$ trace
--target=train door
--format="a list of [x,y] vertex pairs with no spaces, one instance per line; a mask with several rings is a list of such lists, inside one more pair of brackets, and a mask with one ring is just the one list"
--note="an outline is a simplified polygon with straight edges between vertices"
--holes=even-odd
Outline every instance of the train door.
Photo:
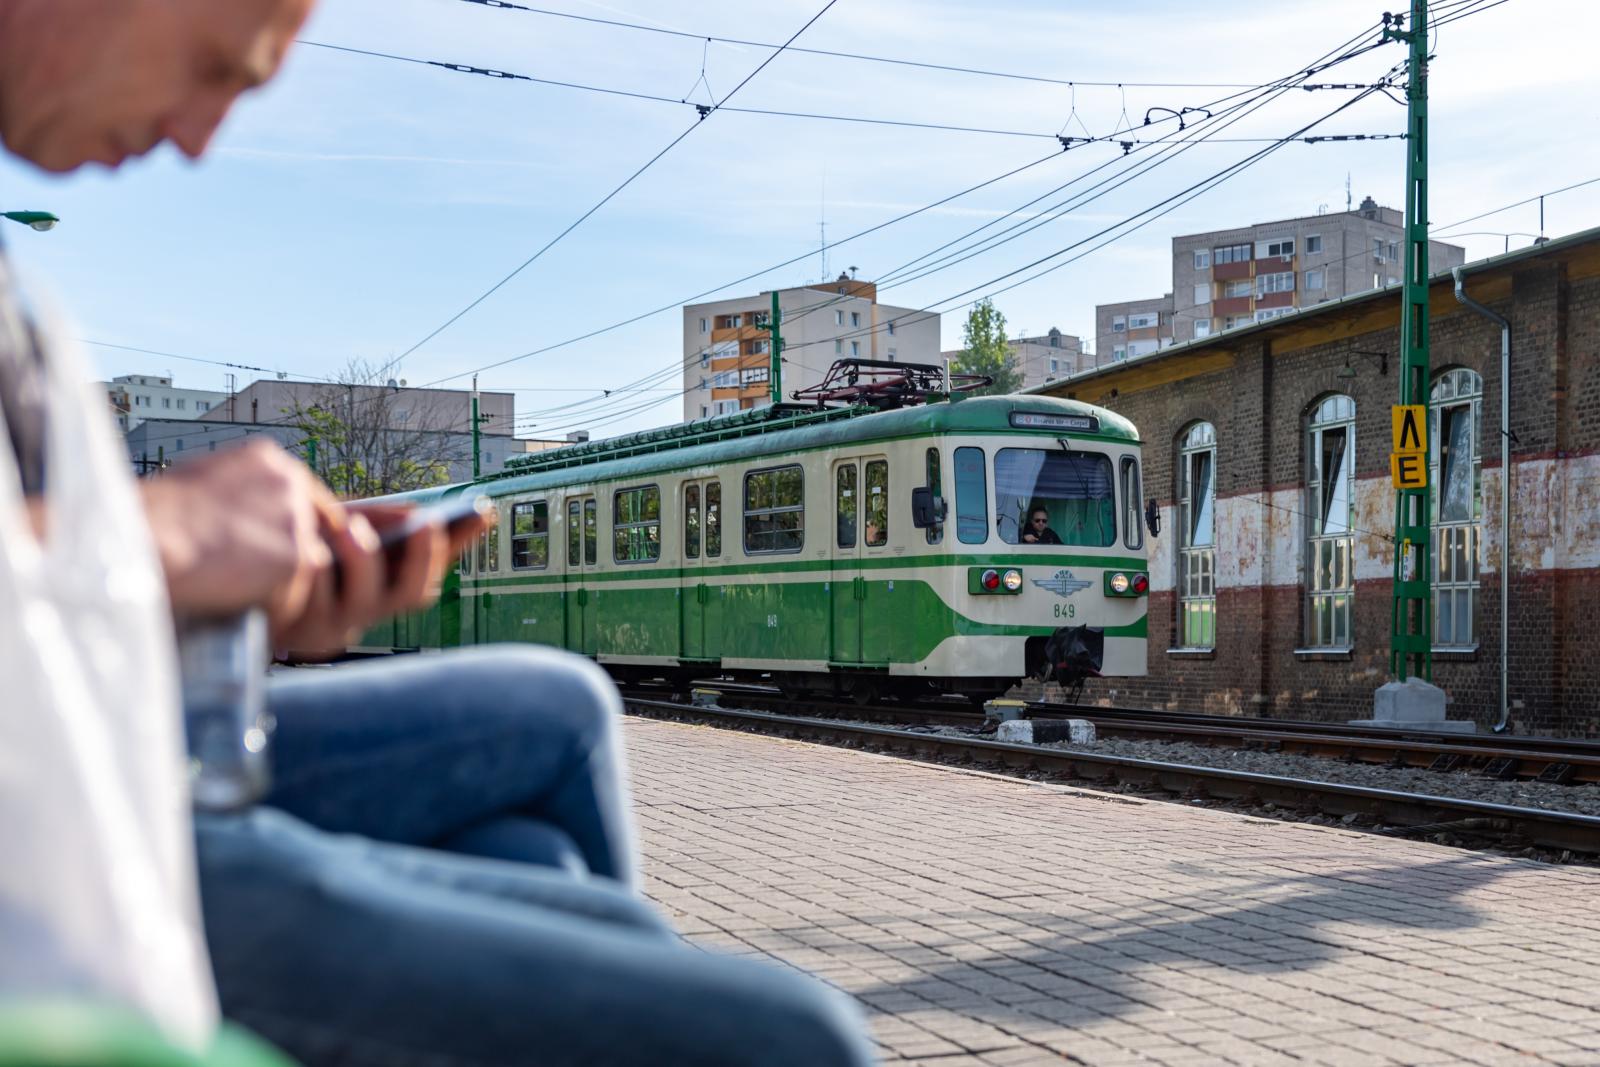
[[862,663],[862,611],[863,581],[861,573],[862,540],[861,463],[857,458],[836,461],[833,470],[834,517],[829,588],[830,632],[830,664],[855,665]]
[[[496,576],[499,568],[500,523],[481,534],[477,549],[477,585],[470,603],[463,606],[463,631],[470,625],[472,633],[469,638],[464,631],[462,644],[482,644],[494,641],[491,620],[494,594],[487,580]],[[470,623],[467,619],[470,610]]]
[[678,601],[680,618],[680,659],[699,660],[704,658],[705,634],[704,624],[706,589],[703,568],[704,518],[704,490],[701,482],[687,482],[682,486],[683,560]]
[[720,481],[688,482],[682,488],[684,563],[680,586],[681,658],[688,660],[715,660],[720,656],[721,584],[707,581],[707,571],[719,565],[721,556],[721,504]]
[[596,608],[593,600],[592,579],[598,556],[598,521],[595,498],[591,496],[567,497],[565,514],[567,541],[566,561],[567,575],[565,602],[565,645],[568,650],[594,656],[597,650]]
[[887,596],[893,589],[893,580],[868,580],[875,571],[874,564],[886,561],[890,545],[889,466],[885,457],[869,457],[862,460],[861,529],[861,566],[859,608],[861,639],[861,661],[874,666],[885,666],[890,662],[896,629],[909,626],[909,620],[890,618]]
[[702,561],[703,594],[701,599],[703,644],[701,654],[704,659],[716,661],[721,659],[723,645],[723,599],[726,587],[718,571],[724,561],[723,536],[724,531],[721,482],[717,480],[709,480],[702,483],[703,524]]

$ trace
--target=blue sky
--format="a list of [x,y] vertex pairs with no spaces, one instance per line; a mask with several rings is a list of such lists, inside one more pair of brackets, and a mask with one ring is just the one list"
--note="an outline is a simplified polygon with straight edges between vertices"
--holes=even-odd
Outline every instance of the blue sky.
[[[299,46],[277,82],[238,105],[205,161],[192,166],[167,149],[122,170],[55,179],[10,161],[0,165],[4,207],[54,209],[65,222],[47,235],[8,227],[11,256],[67,306],[83,338],[312,376],[331,374],[352,357],[379,363],[407,350],[558,233],[696,120],[691,107],[448,72],[439,68]],[[407,357],[396,374],[414,385],[458,375],[670,303],[809,251],[806,260],[730,290],[732,296],[820,278],[819,221],[834,240],[1053,153],[1055,141],[722,112],[711,116],[624,192],[462,320]],[[797,44],[1085,82],[1264,82],[1287,74],[1375,22],[1379,7],[1350,0],[1293,0],[1241,10],[1168,2],[839,0]],[[1441,29],[1432,71],[1432,218],[1444,223],[1600,174],[1592,57],[1600,13],[1573,0],[1513,0]],[[669,97],[726,95],[769,51],[676,38],[451,0],[324,0],[302,39]],[[1347,173],[1354,197],[1401,205],[1403,141],[1290,146],[1214,190],[1084,259],[996,298],[1014,331],[1091,334],[1094,304],[1165,292],[1171,235],[1343,208]],[[897,119],[1038,133],[1104,134],[1155,107],[1201,106],[1232,88],[1056,85],[784,53],[729,102],[743,107]],[[881,294],[886,302],[923,308],[975,287],[1137,213],[1262,146],[1206,143],[999,249]],[[518,388],[520,412],[566,405],[673,365],[681,353],[681,318],[673,312],[483,374],[484,388]],[[1055,156],[1013,178],[828,253],[830,274],[849,266],[874,279],[1098,165],[1118,172],[1120,148],[1098,143]],[[643,4],[549,0],[551,9],[753,41],[784,41],[824,0]],[[589,426],[602,434],[672,421],[680,407],[670,390],[655,408],[588,406],[536,417],[533,435]],[[1290,132],[1353,94],[1293,91],[1218,136],[1267,137]],[[223,388],[224,367],[91,347],[102,374],[171,372],[183,386]],[[1555,236],[1600,223],[1600,183],[1549,199],[1545,231]],[[1379,96],[1359,103],[1317,132],[1400,132],[1404,109]],[[1393,44],[1317,77],[1319,81],[1368,82],[1405,55]],[[1471,223],[1467,230],[1536,232],[1536,204]],[[1502,250],[1502,236],[1464,237],[1471,259]],[[962,310],[944,314],[945,346],[959,343]]]

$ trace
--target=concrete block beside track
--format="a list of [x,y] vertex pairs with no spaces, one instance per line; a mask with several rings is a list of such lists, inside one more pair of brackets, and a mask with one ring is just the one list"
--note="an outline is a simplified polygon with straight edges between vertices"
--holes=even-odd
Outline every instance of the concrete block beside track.
[[1078,744],[1087,744],[1095,742],[1096,734],[1094,723],[1081,719],[1017,719],[999,723],[996,736],[997,741],[1022,744],[1045,744],[1063,742]]

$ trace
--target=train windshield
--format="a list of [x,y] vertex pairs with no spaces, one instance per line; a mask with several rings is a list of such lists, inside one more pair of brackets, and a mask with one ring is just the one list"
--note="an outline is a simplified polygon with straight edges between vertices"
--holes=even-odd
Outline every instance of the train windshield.
[[1109,457],[1099,453],[1058,450],[1007,448],[997,452],[994,465],[996,523],[1000,537],[1005,543],[1110,547],[1116,540],[1113,467]]

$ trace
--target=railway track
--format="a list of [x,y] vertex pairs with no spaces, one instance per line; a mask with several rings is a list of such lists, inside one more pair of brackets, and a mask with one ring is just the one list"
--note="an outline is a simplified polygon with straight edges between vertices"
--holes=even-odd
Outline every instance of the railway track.
[[[1536,780],[1560,784],[1600,784],[1600,742],[1507,735],[1483,735],[1384,729],[1295,720],[1274,720],[1109,707],[1092,707],[1032,702],[1024,707],[1029,718],[1082,719],[1092,722],[1101,737],[1182,741],[1338,759],[1379,765],[1477,773],[1489,778]],[[804,715],[859,720],[896,725],[976,726],[983,722],[983,713],[968,708],[930,703],[859,705],[831,701],[803,700]],[[769,687],[717,683],[713,688],[752,708],[793,714],[796,701]]]
[[[1271,805],[1288,811],[1342,818],[1352,816],[1389,829],[1382,832],[1448,832],[1508,848],[1531,847],[1600,856],[1600,817],[1468,800],[1061,749],[1005,743],[972,736],[953,736],[764,711],[678,703],[638,692],[624,693],[624,705],[634,714],[741,729],[801,740],[854,747],[936,762],[976,763],[998,772],[1083,781],[1110,788],[1128,788],[1180,798]],[[888,709],[886,714],[911,715],[913,709]],[[870,709],[852,708],[857,719]]]

